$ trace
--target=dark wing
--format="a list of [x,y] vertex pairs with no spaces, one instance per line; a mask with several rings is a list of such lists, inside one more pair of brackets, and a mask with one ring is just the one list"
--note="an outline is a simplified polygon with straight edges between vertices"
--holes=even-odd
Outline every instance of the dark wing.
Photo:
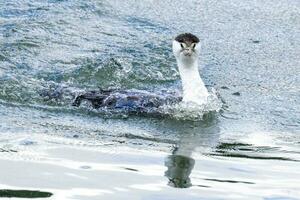
[[169,103],[174,103],[180,101],[181,97],[175,97],[169,94],[167,95],[159,95],[139,90],[124,90],[126,91],[114,90],[107,91],[101,90],[96,91],[91,91],[78,95],[73,102],[73,106],[79,106],[83,100],[90,102],[95,109],[99,108],[104,107],[108,109],[113,109],[124,110],[128,112],[135,113],[141,113],[150,112],[154,110],[162,105]]

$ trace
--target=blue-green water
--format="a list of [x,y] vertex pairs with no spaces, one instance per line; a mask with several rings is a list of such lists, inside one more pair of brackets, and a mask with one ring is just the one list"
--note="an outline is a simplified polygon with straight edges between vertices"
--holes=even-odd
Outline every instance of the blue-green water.
[[[300,2],[295,0],[281,1],[270,0],[264,1],[218,1],[208,0],[194,1],[112,0],[34,0],[1,0],[0,5],[0,156],[8,162],[13,162],[10,157],[26,160],[38,159],[21,152],[29,149],[34,152],[45,146],[60,145],[73,148],[114,151],[118,148],[126,148],[133,152],[143,150],[145,155],[116,157],[120,165],[125,164],[147,167],[155,164],[161,167],[161,173],[150,179],[145,170],[137,175],[114,177],[108,185],[117,187],[120,181],[132,184],[141,180],[149,181],[148,189],[153,187],[155,192],[140,190],[131,199],[295,199],[299,198],[300,180],[300,61]],[[181,119],[112,115],[108,116],[86,107],[76,108],[71,106],[74,93],[88,89],[113,87],[152,90],[180,90],[179,76],[171,48],[172,39],[181,32],[191,32],[199,36],[202,42],[202,50],[200,58],[201,75],[207,85],[216,88],[224,102],[222,110],[212,118],[194,122]],[[64,88],[65,92],[59,101],[48,100],[41,96],[41,92],[59,87]],[[91,181],[78,182],[76,186],[64,183],[65,188],[107,188],[102,184],[95,182],[90,175]],[[2,178],[0,185],[18,186],[18,181],[11,183],[9,178]],[[38,190],[40,186],[24,183],[21,187],[30,190]],[[121,199],[119,192],[112,192],[106,199]],[[32,182],[45,183],[47,179],[35,177]],[[161,152],[162,156],[152,157],[152,151]],[[55,195],[50,186],[44,186],[41,191],[50,190]],[[3,173],[9,169],[2,164],[0,168]],[[152,183],[161,180],[159,189]]]

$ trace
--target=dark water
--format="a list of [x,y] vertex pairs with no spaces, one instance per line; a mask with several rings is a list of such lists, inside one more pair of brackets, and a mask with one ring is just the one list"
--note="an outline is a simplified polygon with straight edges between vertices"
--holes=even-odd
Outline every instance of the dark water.
[[[160,190],[161,196],[140,192],[144,199],[177,199],[170,192],[170,188],[186,188],[178,198],[184,199],[184,194],[192,193],[194,199],[298,199],[300,186],[299,162],[300,158],[300,33],[300,2],[295,0],[281,1],[274,0],[260,1],[216,1],[212,0],[190,1],[169,0],[161,1],[145,0],[141,1],[61,0],[9,0],[0,2],[0,153],[4,157],[8,153],[22,157],[22,149],[31,147],[33,152],[42,146],[63,145],[81,148],[90,147],[94,149],[124,147],[133,150],[149,150],[149,154],[145,153],[145,160],[150,159],[151,151],[158,151],[166,155],[156,161],[166,170],[158,179],[162,180],[167,187]],[[168,88],[172,90],[180,89],[179,76],[171,49],[171,41],[178,33],[191,32],[199,36],[202,42],[201,65],[201,74],[206,84],[216,89],[224,101],[223,107],[219,114],[203,120],[194,122],[169,118],[161,118],[115,115],[108,116],[87,108],[75,108],[71,106],[74,93],[87,89],[115,87],[154,90]],[[63,87],[65,92],[59,101],[47,100],[40,95],[43,91]],[[137,165],[144,162],[139,159],[127,158]],[[225,195],[227,191],[232,191],[232,195]],[[9,184],[1,179],[0,184]]]
[[13,197],[20,198],[46,198],[52,196],[52,194],[47,192],[34,191],[18,190],[0,190],[0,197],[4,197],[13,198]]

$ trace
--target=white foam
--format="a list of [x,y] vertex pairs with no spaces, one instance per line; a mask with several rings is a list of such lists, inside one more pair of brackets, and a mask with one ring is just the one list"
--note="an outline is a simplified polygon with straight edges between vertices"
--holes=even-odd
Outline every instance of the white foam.
[[167,105],[161,107],[162,109],[162,113],[170,116],[173,118],[180,120],[190,120],[195,121],[202,120],[204,115],[209,113],[212,112],[219,112],[222,106],[222,102],[221,101],[218,97],[214,89],[209,94],[207,99],[207,103],[205,104],[201,104],[201,105],[191,102],[181,102],[177,104]]

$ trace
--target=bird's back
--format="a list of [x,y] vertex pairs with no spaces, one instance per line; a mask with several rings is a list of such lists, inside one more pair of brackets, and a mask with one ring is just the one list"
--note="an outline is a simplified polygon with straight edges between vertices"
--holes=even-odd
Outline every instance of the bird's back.
[[96,109],[103,108],[113,110],[123,110],[132,113],[144,113],[157,112],[157,108],[163,105],[175,103],[179,102],[182,98],[180,96],[173,93],[167,92],[161,92],[157,94],[141,90],[120,90],[114,89],[116,90],[97,90],[86,92],[77,96],[73,104],[75,106],[79,106],[84,101],[90,102],[92,106]]

